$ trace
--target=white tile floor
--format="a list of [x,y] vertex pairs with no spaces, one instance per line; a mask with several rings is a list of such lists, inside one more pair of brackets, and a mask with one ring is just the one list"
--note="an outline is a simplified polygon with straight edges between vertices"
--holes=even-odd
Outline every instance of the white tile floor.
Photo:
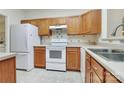
[[17,83],[82,83],[80,72],[74,72],[70,71],[64,72],[53,71],[49,71],[44,69],[34,69],[28,72],[26,71],[17,70]]

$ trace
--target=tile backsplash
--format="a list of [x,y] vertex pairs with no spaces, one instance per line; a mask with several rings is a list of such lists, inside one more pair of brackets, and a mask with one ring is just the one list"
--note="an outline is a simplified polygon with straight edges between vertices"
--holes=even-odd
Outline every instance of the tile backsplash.
[[67,31],[63,30],[58,30],[60,31],[56,30],[58,31],[52,31],[52,33],[51,40],[53,38],[54,39],[58,39],[67,38]]
[[77,35],[73,36],[68,36],[68,43],[89,43],[87,42],[92,43],[96,43],[97,41],[97,36],[95,35]]
[[66,29],[61,29],[63,30],[52,30],[52,35],[50,36],[43,36],[41,42],[43,44],[49,44],[52,38],[53,39],[64,39],[62,38],[66,39],[67,37],[68,43],[79,43],[81,43],[79,44],[84,43],[90,43],[94,44],[97,43],[99,36],[100,35],[67,35],[67,33]]

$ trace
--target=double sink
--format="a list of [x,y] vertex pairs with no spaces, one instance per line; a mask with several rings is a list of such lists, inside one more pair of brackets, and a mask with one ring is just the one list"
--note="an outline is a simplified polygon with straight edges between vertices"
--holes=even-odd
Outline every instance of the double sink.
[[116,49],[90,49],[89,47],[89,50],[100,56],[105,59],[109,61],[118,62],[124,62],[124,50]]

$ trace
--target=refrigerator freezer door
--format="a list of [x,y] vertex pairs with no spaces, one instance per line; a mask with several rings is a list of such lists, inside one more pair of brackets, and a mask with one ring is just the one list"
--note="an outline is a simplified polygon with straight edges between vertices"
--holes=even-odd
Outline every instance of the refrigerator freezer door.
[[29,52],[31,53],[16,53],[16,68],[19,69],[23,69],[28,71],[32,69],[33,69],[34,66],[33,61],[33,56],[32,58],[33,54],[34,53]]
[[17,53],[16,56],[16,68],[18,69],[22,69],[26,70],[27,68],[28,63],[27,65],[28,62],[28,54],[26,53]]
[[11,42],[10,43],[11,47],[10,45],[11,51],[22,52],[29,52],[30,50],[28,47],[28,31],[26,30],[28,30],[26,26],[20,25],[15,25],[11,26],[11,34],[10,38]]

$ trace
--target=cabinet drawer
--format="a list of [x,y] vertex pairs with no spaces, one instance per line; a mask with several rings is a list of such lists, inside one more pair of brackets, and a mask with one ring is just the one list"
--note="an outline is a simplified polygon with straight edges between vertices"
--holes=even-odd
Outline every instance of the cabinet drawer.
[[81,48],[76,47],[67,47],[67,51],[77,51]]
[[102,81],[104,81],[104,68],[99,64],[92,58],[91,60],[91,64],[93,69],[101,80]]
[[35,47],[34,50],[37,51],[43,50],[42,51],[44,50],[45,52],[45,47]]

